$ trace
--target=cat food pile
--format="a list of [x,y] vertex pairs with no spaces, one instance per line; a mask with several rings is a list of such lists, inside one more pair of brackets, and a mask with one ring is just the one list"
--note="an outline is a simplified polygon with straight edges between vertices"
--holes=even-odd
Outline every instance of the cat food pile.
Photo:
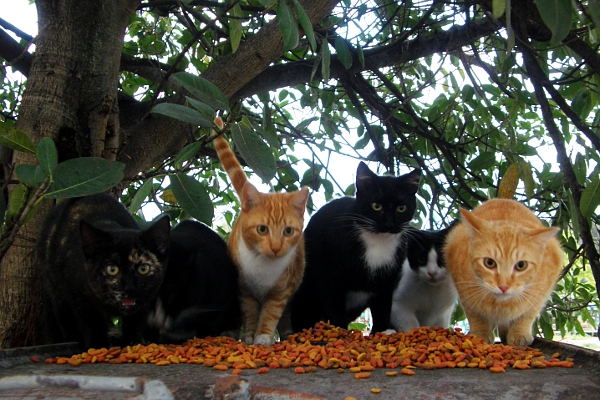
[[367,378],[375,368],[388,368],[386,375],[396,376],[399,368],[401,374],[414,375],[417,368],[429,370],[444,368],[471,368],[488,369],[492,372],[504,372],[509,367],[522,370],[531,368],[564,367],[570,368],[574,365],[572,359],[558,360],[559,353],[547,359],[541,351],[526,346],[518,347],[513,345],[489,344],[480,338],[462,333],[460,329],[431,329],[427,327],[416,328],[406,333],[399,332],[389,335],[379,333],[372,336],[363,336],[360,331],[351,331],[321,323],[316,328],[295,334],[286,341],[279,342],[272,346],[261,346],[247,345],[231,338],[221,337],[189,340],[184,345],[137,345],[124,348],[95,349],[70,357],[57,357],[44,362],[76,366],[82,363],[149,363],[161,366],[184,363],[201,365],[223,371],[231,370],[235,374],[241,374],[243,369],[255,369],[258,374],[267,373],[271,369],[290,368],[299,374],[314,372],[319,368],[325,369],[336,368],[340,372],[347,370],[354,373],[356,379]]

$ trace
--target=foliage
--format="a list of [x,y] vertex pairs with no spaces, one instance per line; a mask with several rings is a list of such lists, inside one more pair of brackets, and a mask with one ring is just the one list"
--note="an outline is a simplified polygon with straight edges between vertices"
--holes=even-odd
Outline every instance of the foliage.
[[[587,309],[598,302],[592,251],[588,243],[599,221],[600,189],[600,115],[599,111],[600,64],[597,49],[600,44],[600,4],[590,0],[416,1],[342,0],[331,15],[312,26],[300,0],[242,0],[234,2],[141,4],[126,31],[124,53],[160,70],[160,78],[123,63],[119,91],[153,107],[152,112],[186,121],[196,128],[186,147],[163,162],[134,177],[127,177],[121,199],[133,213],[168,213],[175,219],[198,217],[226,234],[238,210],[238,200],[211,149],[214,114],[221,113],[227,122],[224,134],[230,136],[243,164],[274,190],[291,191],[303,185],[311,187],[310,213],[332,198],[353,193],[352,179],[358,160],[367,160],[381,172],[397,174],[419,167],[424,173],[415,225],[434,230],[448,225],[458,216],[458,207],[470,208],[497,194],[499,183],[510,167],[519,169],[515,198],[527,204],[548,224],[559,226],[567,257],[565,274],[537,326],[545,337],[552,337],[553,327],[562,333],[581,330],[581,320],[594,323]],[[226,98],[216,86],[201,77],[204,71],[238,51],[241,45],[275,19],[279,21],[284,54],[253,80],[245,92]],[[17,119],[18,88],[5,79],[2,112],[6,120]],[[45,169],[41,166],[21,168],[18,178],[30,187],[41,182],[37,171]],[[169,102],[179,94],[184,101]]]

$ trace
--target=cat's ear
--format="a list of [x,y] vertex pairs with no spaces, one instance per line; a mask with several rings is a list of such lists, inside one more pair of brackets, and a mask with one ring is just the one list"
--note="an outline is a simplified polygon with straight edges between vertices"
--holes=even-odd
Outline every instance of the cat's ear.
[[543,247],[553,238],[557,235],[561,228],[556,227],[552,227],[548,228],[544,227],[545,228],[532,229],[528,231],[530,238],[539,242],[542,247]]
[[485,227],[486,221],[474,215],[469,211],[465,209],[461,208],[459,210],[463,218],[463,223],[467,228],[470,235],[476,232],[481,232]]
[[301,218],[305,215],[304,214],[309,193],[308,187],[302,187],[299,191],[293,194],[291,201],[292,206],[297,212]]
[[101,230],[82,220],[80,223],[80,231],[82,242],[83,250],[86,257],[90,257],[96,254],[102,249],[103,249],[110,245],[112,241],[111,238],[112,238],[110,234]]
[[418,190],[421,176],[421,169],[415,169],[409,173],[398,177],[402,182],[402,184],[406,191],[412,194],[416,194]]
[[361,161],[357,169],[356,182],[356,188],[357,192],[361,191],[368,192],[373,184],[373,180],[378,176],[373,172],[371,171],[365,163]]
[[254,185],[247,181],[244,185],[242,189],[241,202],[243,212],[244,211],[249,211],[254,206],[261,201],[261,197],[259,192]]
[[166,255],[169,247],[170,227],[170,220],[169,216],[164,216],[150,226],[142,235],[142,239],[152,250],[160,255]]

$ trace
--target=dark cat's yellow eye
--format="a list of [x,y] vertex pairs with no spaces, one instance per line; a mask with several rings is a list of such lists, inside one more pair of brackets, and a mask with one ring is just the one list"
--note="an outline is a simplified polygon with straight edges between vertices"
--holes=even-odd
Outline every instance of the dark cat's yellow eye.
[[290,227],[285,227],[283,232],[284,236],[290,237],[289,236],[293,235],[294,231],[294,228]]
[[147,274],[150,270],[150,265],[148,264],[143,264],[138,267],[137,272],[142,275],[143,275]]
[[404,205],[400,205],[402,206],[398,206],[396,209],[397,212],[402,213],[406,211],[407,207]]
[[514,267],[516,271],[521,271],[525,270],[528,266],[528,262],[527,261],[523,261],[521,260],[516,263]]
[[484,258],[484,263],[485,267],[492,269],[497,267],[496,263],[493,259],[489,258]]
[[119,269],[117,266],[113,265],[110,265],[106,267],[106,271],[109,275],[114,276],[118,274],[119,273]]
[[372,207],[374,211],[381,211],[383,207],[381,204],[377,203],[372,203]]
[[268,232],[268,227],[264,225],[258,225],[256,229],[257,229],[257,233],[260,235],[266,235]]

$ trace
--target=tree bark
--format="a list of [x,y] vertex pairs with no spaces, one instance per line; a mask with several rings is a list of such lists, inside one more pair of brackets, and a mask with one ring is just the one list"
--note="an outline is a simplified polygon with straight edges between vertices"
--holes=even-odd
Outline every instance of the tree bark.
[[[283,44],[278,21],[274,19],[256,34],[241,44],[237,51],[223,58],[204,72],[201,76],[216,85],[224,94],[227,98],[231,97],[282,55]],[[150,115],[132,127],[127,131],[128,138],[118,159],[126,164],[125,177],[132,177],[160,161],[177,153],[187,142],[190,127],[180,123],[168,117],[157,115]],[[318,22],[330,13],[339,0],[300,0],[312,23]]]
[[[80,156],[102,156],[112,160],[116,158],[116,139],[119,131],[118,110],[116,102],[120,60],[125,29],[140,0],[115,0],[93,1],[63,0],[37,0],[39,28],[36,52],[30,68],[26,90],[23,95],[17,127],[24,132],[36,143],[44,137],[53,138],[59,150],[59,161]],[[34,273],[34,244],[43,220],[51,205],[49,201],[41,204],[33,218],[23,226],[17,240],[0,264],[0,307],[3,311],[3,316],[0,320],[0,338],[2,347],[30,344],[36,340],[28,335],[29,328],[17,324],[25,320],[22,315],[31,302],[33,291],[31,284]],[[36,157],[15,151],[13,164],[37,163]]]

